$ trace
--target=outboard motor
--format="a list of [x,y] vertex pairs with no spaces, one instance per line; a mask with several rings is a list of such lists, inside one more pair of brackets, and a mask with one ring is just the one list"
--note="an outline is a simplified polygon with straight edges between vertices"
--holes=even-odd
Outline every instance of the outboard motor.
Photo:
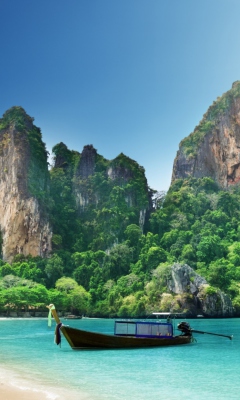
[[178,327],[178,330],[180,330],[184,336],[191,336],[192,334],[190,324],[186,322],[183,321],[179,323],[177,327]]

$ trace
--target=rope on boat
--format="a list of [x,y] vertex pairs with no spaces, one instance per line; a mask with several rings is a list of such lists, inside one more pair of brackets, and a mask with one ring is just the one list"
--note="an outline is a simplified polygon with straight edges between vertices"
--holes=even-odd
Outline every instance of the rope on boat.
[[60,329],[63,324],[60,321],[60,323],[56,325],[55,332],[55,343],[61,347],[61,333]]
[[51,327],[52,325],[52,317],[51,308],[49,308],[48,319],[48,327]]
[[55,310],[55,308],[54,304],[50,304],[50,305],[46,307],[49,308],[48,319],[48,327],[51,327],[52,323],[52,310]]
[[50,304],[50,305],[46,307],[49,308],[48,321],[48,325],[50,328],[52,320],[52,317],[53,315],[57,324],[55,330],[55,334],[54,341],[58,346],[60,343],[60,348],[61,346],[61,333],[60,331],[63,324],[61,322],[58,317],[56,313],[54,304]]

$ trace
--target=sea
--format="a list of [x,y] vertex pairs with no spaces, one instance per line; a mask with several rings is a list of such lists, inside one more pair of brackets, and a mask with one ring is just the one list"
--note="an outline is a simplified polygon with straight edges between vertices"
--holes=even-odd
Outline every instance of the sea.
[[[205,334],[194,334],[195,341],[191,344],[168,347],[133,349],[103,350],[72,350],[63,336],[60,348],[54,342],[54,335],[55,323],[49,328],[46,319],[8,319],[0,319],[0,375],[2,380],[11,378],[11,385],[24,390],[34,390],[42,393],[44,398],[55,400],[59,398],[69,400],[122,400],[126,399],[137,400],[155,399],[186,400],[227,400],[240,399],[240,319],[209,319],[201,318],[188,320],[192,328],[203,331],[229,335],[233,335],[233,341],[227,338]],[[114,320],[108,319],[82,319],[62,322],[67,325],[78,328],[98,332],[113,333],[114,327]],[[176,333],[179,320],[174,321]]]

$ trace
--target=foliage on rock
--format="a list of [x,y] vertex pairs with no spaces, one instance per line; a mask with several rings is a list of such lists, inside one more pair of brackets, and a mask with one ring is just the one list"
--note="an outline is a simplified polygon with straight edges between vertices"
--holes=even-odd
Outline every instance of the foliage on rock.
[[48,157],[45,144],[42,140],[41,130],[33,124],[34,119],[28,115],[22,107],[14,106],[4,113],[3,117],[0,120],[0,129],[2,136],[7,135],[8,128],[13,127],[17,132],[14,145],[17,146],[26,141],[25,149],[29,148],[27,159],[25,161],[28,165],[28,170],[27,183],[29,194],[35,197],[39,200],[43,202],[45,207],[47,207],[49,198],[48,193],[49,178],[47,157]]
[[216,124],[216,120],[223,114],[228,112],[234,101],[238,97],[240,97],[240,81],[236,81],[238,82],[234,82],[232,89],[223,94],[222,96],[217,98],[209,108],[205,114],[199,124],[190,135],[182,140],[179,147],[182,147],[185,154],[190,158],[194,157],[198,149],[200,143],[203,139],[209,132],[215,128]]

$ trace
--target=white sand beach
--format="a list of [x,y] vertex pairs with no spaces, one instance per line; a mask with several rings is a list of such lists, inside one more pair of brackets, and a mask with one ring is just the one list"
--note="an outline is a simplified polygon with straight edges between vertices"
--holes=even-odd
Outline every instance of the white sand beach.
[[66,388],[58,387],[47,387],[41,384],[26,378],[8,369],[6,369],[0,366],[0,399],[3,400],[90,400],[90,397],[85,395],[80,392],[76,393],[75,391],[67,390]]
[[10,385],[4,384],[6,383],[1,383],[0,386],[0,393],[1,399],[8,400],[42,400],[49,399],[48,395],[41,392],[35,392],[31,390],[26,390],[14,387]]

